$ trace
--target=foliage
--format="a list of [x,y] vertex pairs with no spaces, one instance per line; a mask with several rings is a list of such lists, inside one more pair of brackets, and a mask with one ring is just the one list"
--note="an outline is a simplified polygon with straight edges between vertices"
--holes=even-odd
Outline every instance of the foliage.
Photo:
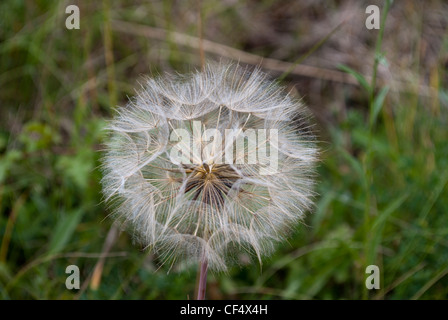
[[[0,2],[0,295],[4,299],[183,299],[194,296],[195,270],[183,273],[170,272],[169,266],[159,267],[158,257],[133,244],[131,237],[124,232],[108,241],[112,223],[101,197],[99,163],[104,127],[116,103],[123,105],[142,74],[171,70],[185,71],[199,62],[197,51],[182,46],[168,35],[163,41],[128,35],[113,30],[115,18],[197,36],[197,21],[181,11],[182,5],[175,1],[129,1],[77,2],[81,9],[81,30],[65,29],[65,3],[44,0],[29,2],[9,0]],[[419,40],[424,41],[424,18],[414,29],[404,28],[406,32],[415,36],[417,49],[409,52],[413,65],[412,74],[405,86],[398,87],[378,72],[398,63],[392,57],[402,48],[393,46],[398,36],[387,27],[398,19],[396,12],[402,9],[418,18],[426,13],[401,2],[392,4],[390,20],[384,18],[386,31],[381,38],[374,32],[369,39],[359,39],[359,46],[369,47],[370,57],[359,57],[369,68],[359,67],[356,61],[340,61],[332,66],[354,77],[361,85],[326,83],[287,73],[284,78],[285,83],[297,85],[315,114],[323,153],[318,175],[316,207],[288,243],[279,246],[275,255],[260,266],[245,266],[246,257],[240,256],[242,266],[223,274],[215,274],[209,279],[208,298],[267,299],[445,299],[448,295],[448,146],[446,139],[448,135],[446,59],[448,52],[446,31],[440,36],[441,44],[428,59],[420,48]],[[270,11],[277,27],[285,32],[288,7],[282,1],[240,1],[233,5],[215,0],[203,4],[205,37],[256,54],[294,62],[309,49],[316,50],[303,63],[314,57],[323,57],[333,42],[344,37],[338,30],[322,44],[308,35],[309,19],[289,33],[283,48],[261,37],[277,31],[266,22],[251,29],[256,20],[240,19],[252,11],[264,17]],[[80,267],[82,289],[70,291],[65,288],[65,268],[72,263]],[[365,268],[371,264],[379,265],[381,272],[381,290],[365,289]],[[335,14],[343,9],[330,0],[325,7],[303,8],[306,17]],[[434,1],[428,10],[447,12],[446,5]],[[431,92],[425,92],[421,87],[428,79]],[[195,6],[191,6],[189,14],[195,17]],[[308,83],[319,83],[318,90]],[[302,43],[304,52],[296,54]]]

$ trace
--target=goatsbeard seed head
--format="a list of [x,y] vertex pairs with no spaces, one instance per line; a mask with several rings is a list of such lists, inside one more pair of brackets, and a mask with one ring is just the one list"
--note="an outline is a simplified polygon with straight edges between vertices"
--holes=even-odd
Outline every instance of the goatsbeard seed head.
[[252,252],[259,260],[273,251],[275,243],[284,239],[303,218],[312,205],[313,187],[313,172],[317,151],[313,136],[307,124],[308,114],[301,101],[294,98],[258,69],[252,71],[235,64],[207,64],[203,71],[187,75],[167,76],[145,80],[135,98],[124,108],[120,108],[108,127],[109,135],[103,160],[103,193],[113,209],[113,216],[134,235],[136,240],[151,248],[165,261],[191,263],[207,260],[209,268],[216,271],[226,270],[232,262],[238,262],[238,252]]

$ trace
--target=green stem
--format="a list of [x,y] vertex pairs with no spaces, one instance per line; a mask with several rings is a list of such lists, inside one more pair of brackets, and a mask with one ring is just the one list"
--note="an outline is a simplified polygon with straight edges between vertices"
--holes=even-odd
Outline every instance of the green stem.
[[[373,261],[367,261],[369,246],[369,240],[371,220],[370,218],[371,212],[371,207],[376,204],[372,200],[371,187],[373,183],[372,178],[372,157],[373,123],[374,106],[378,64],[379,64],[382,44],[386,19],[392,0],[386,0],[382,13],[382,17],[378,36],[375,47],[375,53],[372,78],[369,93],[369,131],[367,151],[364,163],[365,184],[366,199],[364,217],[364,236],[365,234],[364,245],[365,263],[369,265]],[[368,290],[364,290],[363,295],[364,300],[368,298]]]

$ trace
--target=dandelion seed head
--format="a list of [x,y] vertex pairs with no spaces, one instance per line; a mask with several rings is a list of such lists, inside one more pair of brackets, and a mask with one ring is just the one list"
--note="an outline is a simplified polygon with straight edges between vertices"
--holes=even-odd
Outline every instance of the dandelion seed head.
[[[132,233],[137,241],[154,250],[164,260],[188,265],[206,259],[211,270],[218,271],[227,270],[241,252],[251,252],[259,261],[273,251],[277,242],[284,240],[303,218],[312,205],[313,189],[313,171],[318,151],[307,124],[307,111],[301,101],[288,94],[283,87],[272,81],[260,69],[250,70],[237,64],[210,63],[202,70],[186,75],[168,75],[144,81],[133,99],[124,107],[119,109],[108,127],[109,135],[103,160],[103,194],[113,210],[113,217]],[[273,167],[273,154],[276,158]]]

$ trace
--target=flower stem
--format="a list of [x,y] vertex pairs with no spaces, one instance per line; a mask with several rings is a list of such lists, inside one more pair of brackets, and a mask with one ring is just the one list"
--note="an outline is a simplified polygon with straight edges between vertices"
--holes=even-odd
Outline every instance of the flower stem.
[[199,266],[200,270],[199,275],[199,282],[197,294],[197,300],[204,300],[205,298],[206,287],[207,279],[207,275],[208,263],[206,259],[205,259],[203,260],[202,260]]

